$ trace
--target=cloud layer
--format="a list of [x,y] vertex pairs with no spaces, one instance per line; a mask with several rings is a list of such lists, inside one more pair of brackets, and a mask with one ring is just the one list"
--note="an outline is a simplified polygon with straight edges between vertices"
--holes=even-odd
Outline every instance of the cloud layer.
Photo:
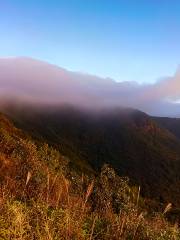
[[20,101],[28,101],[33,103],[54,104],[68,103],[86,107],[86,106],[95,108],[102,107],[112,107],[117,106],[137,108],[152,115],[167,116],[173,116],[180,115],[180,104],[176,102],[180,99],[180,70],[177,71],[174,76],[162,79],[154,84],[148,85],[141,85],[134,82],[124,82],[118,83],[110,79],[105,79],[86,74],[71,72],[48,63],[27,58],[7,58],[5,59],[0,59],[0,92],[1,102],[6,101],[6,99],[12,99],[16,98]]

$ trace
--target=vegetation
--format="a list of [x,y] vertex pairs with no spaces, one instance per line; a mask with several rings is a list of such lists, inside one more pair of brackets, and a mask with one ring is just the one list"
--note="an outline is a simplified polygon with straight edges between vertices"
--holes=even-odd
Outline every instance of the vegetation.
[[19,111],[15,108],[12,118],[17,126],[21,128],[38,141],[47,143],[58,150],[70,159],[71,165],[78,170],[83,171],[87,173],[92,171],[99,172],[105,163],[110,164],[120,176],[129,176],[131,185],[140,185],[142,194],[147,198],[154,199],[157,203],[162,202],[166,204],[171,201],[177,208],[180,208],[180,196],[179,192],[180,180],[180,141],[170,132],[164,128],[160,128],[149,116],[142,112],[130,109],[119,109],[94,112],[88,112],[69,106],[56,108],[47,111],[46,109],[34,109],[22,108],[23,110]]
[[180,231],[177,220],[169,222],[167,219],[172,207],[169,203],[162,211],[158,212],[153,209],[148,209],[146,205],[149,200],[141,197],[141,191],[140,187],[132,186],[127,177],[118,176],[114,170],[107,164],[103,165],[100,172],[94,172],[90,167],[84,168],[80,165],[72,165],[71,160],[63,156],[61,152],[46,143],[42,141],[35,141],[24,132],[14,127],[12,123],[4,116],[0,114],[0,224],[0,239],[8,240],[12,239],[25,240],[37,239],[42,240],[57,240],[61,239],[68,240],[84,239],[93,240],[110,240],[126,240],[140,240],[163,240],[180,239]]
[[160,127],[165,128],[169,130],[171,132],[179,139],[180,139],[180,118],[176,118],[160,117],[152,117],[152,119],[156,121],[159,125]]

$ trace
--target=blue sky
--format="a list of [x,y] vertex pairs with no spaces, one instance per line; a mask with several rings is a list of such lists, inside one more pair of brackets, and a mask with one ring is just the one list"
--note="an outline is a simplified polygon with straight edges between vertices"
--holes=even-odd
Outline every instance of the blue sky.
[[53,63],[70,70],[86,72],[105,77],[111,77],[118,81],[135,81],[147,83],[152,82],[162,77],[166,76],[173,75],[180,63],[180,1],[160,0],[63,0],[32,0],[28,1],[22,0],[6,0],[0,2],[0,56],[27,56],[44,60]]

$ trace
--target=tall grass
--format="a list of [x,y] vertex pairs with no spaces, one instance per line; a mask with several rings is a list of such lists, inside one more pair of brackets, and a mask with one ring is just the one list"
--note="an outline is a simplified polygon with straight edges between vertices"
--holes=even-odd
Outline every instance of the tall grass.
[[[72,182],[63,175],[59,176],[53,175],[49,172],[46,177],[46,185],[43,190],[44,194],[37,197],[28,199],[26,191],[26,198],[17,200],[15,196],[8,195],[5,193],[1,192],[0,225],[0,239],[7,239],[30,240],[34,239],[45,240],[57,240],[61,239],[68,240],[78,239],[99,240],[103,239],[121,240],[127,239],[136,240],[162,240],[176,240],[180,239],[180,232],[177,224],[172,225],[165,220],[165,215],[171,208],[169,203],[163,212],[150,217],[139,207],[137,203],[140,197],[138,189],[137,198],[133,200],[130,191],[128,196],[124,196],[124,201],[120,195],[121,201],[120,210],[115,209],[111,200],[112,193],[109,191],[109,199],[103,191],[107,191],[101,187],[102,202],[98,200],[96,206],[92,205],[95,203],[94,198],[100,196],[96,193],[98,186],[96,186],[97,179],[89,182],[84,190],[78,193],[74,193],[74,186]],[[29,173],[25,182],[25,187],[32,184]],[[102,174],[98,181],[103,183],[108,187]],[[106,181],[113,181],[107,178]],[[114,171],[109,168],[108,171]],[[115,186],[112,186],[112,191]],[[106,198],[102,195],[105,194]],[[123,189],[121,189],[124,195]]]
[[127,240],[176,240],[180,239],[180,230],[177,223],[173,224],[169,223],[166,219],[167,212],[171,211],[172,205],[168,204],[162,212],[149,214],[143,206],[140,192],[140,188],[135,190],[129,186],[128,179],[117,176],[114,170],[107,166],[103,167],[101,172],[98,177],[84,175],[80,176],[74,171],[68,167],[68,160],[62,156],[59,152],[45,145],[36,146],[34,143],[17,135],[10,137],[6,131],[1,131],[0,142],[0,240]]

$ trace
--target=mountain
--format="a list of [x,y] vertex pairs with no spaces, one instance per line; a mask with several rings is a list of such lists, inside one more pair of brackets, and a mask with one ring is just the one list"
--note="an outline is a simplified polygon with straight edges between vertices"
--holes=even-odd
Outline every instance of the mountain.
[[177,112],[179,108],[178,104],[162,101],[162,98],[166,96],[168,88],[172,97],[178,98],[178,72],[174,77],[163,80],[153,85],[141,85],[133,83],[118,83],[110,79],[104,79],[86,74],[72,72],[48,63],[28,58],[11,58],[7,59],[0,59],[0,110],[9,116],[17,128],[21,129],[22,133],[33,139],[37,143],[46,143],[70,159],[70,165],[79,172],[94,173],[98,173],[104,164],[108,163],[115,169],[120,176],[129,176],[131,184],[140,185],[143,195],[158,202],[171,202],[180,207],[179,193],[180,175],[180,146],[178,120],[174,120],[161,118],[153,118],[141,111],[128,107],[129,106],[149,110],[158,111],[161,105],[161,114],[168,106],[175,105]]
[[17,127],[22,129],[29,135],[38,141],[46,142],[61,152],[70,159],[72,164],[88,172],[91,168],[98,173],[105,163],[109,164],[117,171],[120,176],[127,176],[131,179],[131,184],[140,185],[143,196],[147,198],[153,199],[158,202],[171,202],[176,206],[180,206],[179,195],[180,173],[180,141],[176,136],[165,128],[159,127],[155,120],[148,115],[137,110],[122,108],[106,109],[99,111],[89,111],[76,108],[68,105],[47,110],[47,108],[35,108],[22,107],[19,109],[9,109],[9,115]]
[[180,118],[176,118],[160,117],[153,117],[154,120],[158,123],[160,127],[168,129],[173,134],[179,139],[180,139]]
[[[47,142],[50,136],[58,143],[60,143],[55,136],[55,129],[59,124],[44,126],[48,119],[52,119],[46,114],[45,122],[41,117],[42,128],[37,131],[37,125],[32,125],[35,115],[28,112],[33,118],[30,119],[31,125],[29,125],[25,119],[21,118],[21,125],[23,122],[23,128],[29,127],[26,131],[16,127],[6,114],[0,114],[0,200],[1,206],[0,213],[0,234],[2,239],[22,239],[26,240],[33,239],[80,239],[105,240],[110,238],[115,240],[134,239],[148,240],[165,239],[178,239],[180,232],[177,222],[179,218],[178,211],[174,212],[175,207],[170,204],[162,205],[158,210],[153,199],[143,198],[140,190],[137,186],[130,184],[127,177],[119,176],[109,165],[105,165],[97,171],[89,171],[78,164],[72,165],[82,153],[78,154],[74,151],[74,158],[68,158],[64,156],[60,150],[57,150],[59,144],[48,146]],[[79,129],[83,124],[83,120],[86,127],[91,125],[91,129],[98,126],[99,130],[104,130],[107,125],[102,126],[99,121],[106,116],[94,116],[90,121],[86,118],[88,113],[83,114],[74,109],[66,107],[63,111],[64,120],[69,120],[68,125],[72,120],[68,117],[71,109],[71,114],[78,113],[74,115],[75,125]],[[120,121],[124,125],[124,121],[128,120],[128,124],[137,124],[143,127],[147,126],[148,116],[142,113],[129,109],[122,112],[117,111],[113,118],[121,116]],[[73,136],[78,137],[76,129],[72,125],[68,132],[66,128],[67,136],[71,133]],[[44,128],[48,136],[39,138]],[[169,194],[173,194],[173,189],[170,184],[167,189]],[[158,168],[159,177],[164,171]],[[161,186],[157,186],[161,194],[162,189]],[[173,180],[172,175],[170,175],[168,181]],[[70,138],[67,138],[67,142],[71,145]],[[112,126],[112,118],[108,126]],[[58,148],[63,150],[63,144]],[[32,134],[30,127],[35,130]],[[61,136],[58,128],[59,140]],[[74,145],[78,142],[73,139]],[[62,114],[61,116],[60,126],[62,122]],[[171,164],[168,165],[169,169],[171,169]],[[51,132],[49,127],[53,127]],[[167,139],[164,135],[163,139]]]

